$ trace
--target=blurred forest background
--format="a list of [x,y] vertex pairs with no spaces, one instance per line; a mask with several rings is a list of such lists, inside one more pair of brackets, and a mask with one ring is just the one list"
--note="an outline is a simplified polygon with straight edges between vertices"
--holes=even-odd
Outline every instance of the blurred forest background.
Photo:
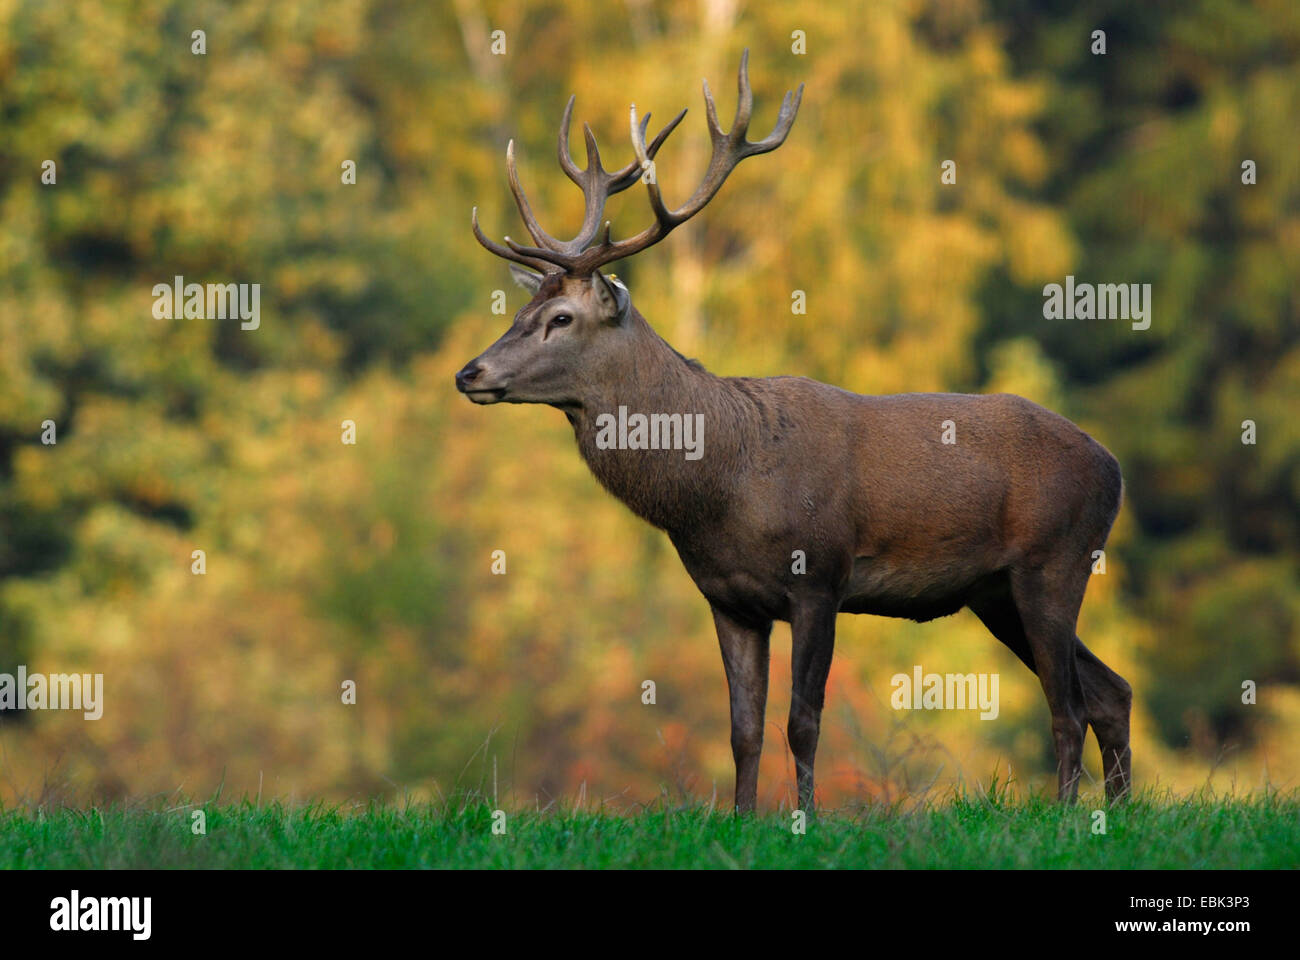
[[[707,77],[729,119],[740,50],[750,47],[757,137],[771,129],[783,91],[808,84],[793,134],[779,152],[742,164],[703,216],[648,253],[616,266],[642,312],[675,347],[722,375],[802,374],[868,393],[943,390],[1020,393],[1072,418],[1119,456],[1128,497],[1083,609],[1079,636],[1135,686],[1134,770],[1141,785],[1295,786],[1300,772],[1300,174],[1300,5],[1291,0],[1187,0],[1179,3],[890,0],[845,4],[672,0],[324,0],[313,3],[0,0],[0,671],[104,673],[104,718],[55,711],[0,714],[0,801],[171,793],[347,799],[490,785],[495,762],[503,804],[692,795],[729,802],[732,776],[724,676],[708,611],[665,538],[609,498],[585,470],[564,417],[546,407],[475,408],[453,390],[452,375],[510,322],[491,311],[493,291],[505,290],[511,315],[527,298],[469,233],[473,204],[490,236],[521,233],[504,176],[504,144],[515,137],[525,184],[543,222],[561,234],[581,220],[581,195],[554,163],[554,136],[570,92],[614,167],[631,159],[626,109],[691,112],[659,157],[666,197],[680,203],[708,159],[700,80]],[[931,624],[842,616],[819,757],[820,789],[832,803],[1010,772],[1024,787],[1047,788],[1054,767],[1046,707],[1036,680],[966,612]],[[890,677],[917,664],[928,672],[1001,673],[1001,716],[889,710]],[[1149,331],[1120,320],[1044,320],[1042,287],[1069,274],[1089,283],[1151,283],[1155,302]],[[153,284],[260,282],[262,322],[153,318]],[[777,625],[760,804],[789,803],[794,769],[782,740],[789,699],[789,627]],[[639,186],[610,202],[616,237],[649,223]],[[57,445],[41,443],[43,420],[57,421]],[[491,574],[492,550],[506,551],[507,574]],[[1244,680],[1258,683],[1258,704],[1242,705]],[[794,289],[807,292],[807,314],[791,314]],[[956,185],[940,184],[943,161],[956,161]],[[206,575],[191,573],[193,550],[206,550]],[[342,444],[342,420],[356,421],[356,445]],[[645,679],[657,682],[657,704],[640,702]],[[357,682],[357,704],[341,703],[343,681]],[[41,184],[44,161],[56,161],[57,184]],[[1099,776],[1091,733],[1086,768]]]

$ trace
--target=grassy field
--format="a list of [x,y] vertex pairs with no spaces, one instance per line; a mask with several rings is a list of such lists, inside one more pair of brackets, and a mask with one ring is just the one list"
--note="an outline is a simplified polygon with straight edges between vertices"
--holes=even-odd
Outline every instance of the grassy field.
[[[492,810],[485,804],[422,806],[370,805],[352,809],[253,804],[0,811],[0,868],[1038,868],[1294,868],[1300,865],[1300,793],[1233,798],[1145,796],[1107,812],[1106,834],[1093,833],[1094,807],[1086,801],[1066,810],[1044,800],[1012,802],[993,795],[819,813],[798,836],[788,815],[770,814],[739,819],[704,807],[663,807],[635,814],[581,810],[507,813],[504,834],[494,834]],[[206,835],[195,835],[191,829],[195,809],[206,813]]]

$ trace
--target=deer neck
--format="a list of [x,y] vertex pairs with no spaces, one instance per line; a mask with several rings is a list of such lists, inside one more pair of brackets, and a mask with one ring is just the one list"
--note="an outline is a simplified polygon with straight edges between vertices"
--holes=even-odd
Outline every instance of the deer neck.
[[722,515],[734,490],[746,428],[744,410],[726,381],[679,354],[633,309],[630,321],[635,345],[615,374],[588,385],[580,405],[565,410],[574,428],[581,455],[601,484],[642,518],[666,531],[696,527]]

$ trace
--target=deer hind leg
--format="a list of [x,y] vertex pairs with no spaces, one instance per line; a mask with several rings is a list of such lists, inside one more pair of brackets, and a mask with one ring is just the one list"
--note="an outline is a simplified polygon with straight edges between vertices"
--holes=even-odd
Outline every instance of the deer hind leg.
[[1082,769],[1081,759],[1088,714],[1087,702],[1076,659],[1075,625],[1088,573],[1088,567],[1076,570],[1071,558],[1063,558],[1040,568],[1014,569],[1010,572],[1011,592],[1032,660],[1048,703],[1058,767],[1058,800],[1072,803],[1076,797]]
[[1017,609],[1011,593],[1009,577],[1005,571],[983,584],[978,594],[968,600],[968,606],[996,638],[1006,646],[1033,672],[1037,675],[1037,668]]
[[[1132,693],[1129,683],[1112,671],[1078,640],[1075,636],[1075,661],[1083,691],[1087,723],[1093,728],[1101,750],[1107,799],[1113,801],[1123,798],[1131,787],[1131,752],[1129,748],[1129,721]],[[1009,579],[1004,578],[990,584],[968,605],[994,636],[1011,650],[1034,674],[1038,672],[1019,614],[1011,595]]]
[[1101,750],[1107,801],[1117,801],[1127,796],[1131,788],[1131,752],[1129,744],[1129,733],[1132,692],[1130,685],[1095,656],[1076,636],[1075,641],[1076,662],[1086,700],[1088,721],[1094,731]]
[[715,607],[713,613],[729,687],[731,723],[731,742],[736,771],[735,798],[735,812],[752,812],[756,805],[758,774],[763,738],[764,719],[768,685],[771,622],[755,625],[740,623]]
[[787,731],[790,747],[796,761],[799,807],[806,811],[814,807],[814,766],[827,680],[833,654],[835,627],[838,604],[834,599],[819,599],[797,604],[792,617],[792,697]]

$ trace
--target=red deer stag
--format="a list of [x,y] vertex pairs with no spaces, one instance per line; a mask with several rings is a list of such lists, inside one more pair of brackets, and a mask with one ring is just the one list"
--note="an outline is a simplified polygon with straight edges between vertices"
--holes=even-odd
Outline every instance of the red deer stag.
[[[1130,789],[1130,687],[1077,639],[1075,625],[1096,550],[1102,549],[1119,506],[1123,482],[1114,456],[1068,420],[1018,396],[946,394],[860,395],[802,377],[717,377],[671,348],[632,305],[626,286],[598,268],[652,246],[705,207],[740,160],[779,148],[792,127],[804,88],[785,95],[773,133],[757,142],[746,139],[753,104],[745,53],[740,62],[738,106],[730,132],[721,129],[707,81],[703,91],[713,152],[702,182],[682,207],[670,210],[653,175],[653,159],[685,109],[646,145],[649,114],[639,123],[631,107],[632,162],[614,172],[604,170],[593,134],[584,123],[587,167],[579,170],[568,149],[572,96],[558,131],[559,166],[585,193],[585,218],[574,240],[556,240],[540,226],[519,183],[512,144],[507,149],[507,173],[518,210],[535,244],[495,243],[471,220],[478,243],[505,260],[532,297],[503,336],[456,374],[456,387],[475,403],[546,403],[566,413],[581,454],[601,484],[645,520],[667,532],[692,580],[711,604],[729,688],[736,809],[754,809],[767,694],[770,628],[777,618],[791,623],[793,690],[787,730],[803,809],[813,804],[813,769],[838,612],[863,613],[927,621],[968,608],[1039,677],[1050,711],[1061,801],[1076,798],[1086,726],[1091,723],[1101,747],[1107,798],[1118,799]],[[644,181],[655,220],[637,235],[614,242],[602,215],[607,198]],[[651,441],[601,442],[617,412],[622,430],[626,411],[654,414]],[[682,455],[681,419],[707,427],[707,455]],[[791,561],[802,550],[805,567]]]

